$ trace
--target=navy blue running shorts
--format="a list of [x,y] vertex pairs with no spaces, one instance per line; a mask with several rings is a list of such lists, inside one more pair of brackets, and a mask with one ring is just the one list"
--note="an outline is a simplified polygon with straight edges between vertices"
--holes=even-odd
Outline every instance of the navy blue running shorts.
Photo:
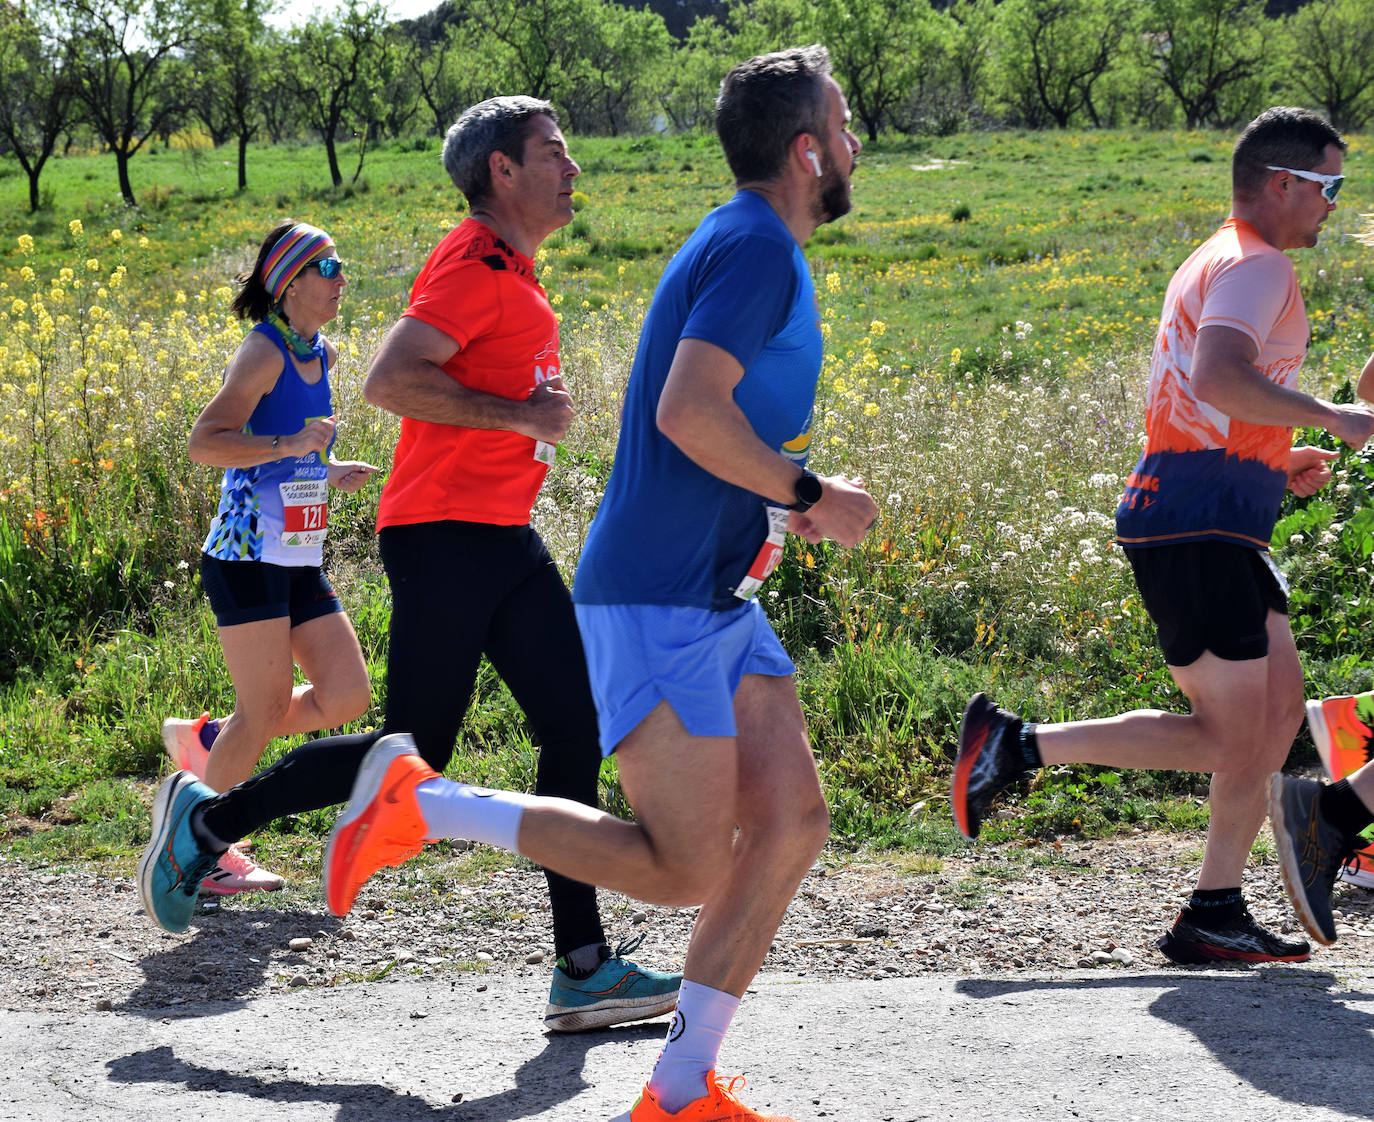
[[341,602],[321,568],[314,566],[282,566],[254,560],[226,561],[201,553],[202,587],[210,601],[218,626],[226,627],[253,622],[288,617],[293,628],[321,616],[343,610]]

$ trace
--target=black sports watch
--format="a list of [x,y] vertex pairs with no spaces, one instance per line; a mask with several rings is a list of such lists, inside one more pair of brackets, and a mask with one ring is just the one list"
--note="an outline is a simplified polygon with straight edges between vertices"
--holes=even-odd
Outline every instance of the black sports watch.
[[803,468],[794,485],[796,501],[790,506],[791,510],[800,513],[805,513],[822,498],[823,488],[820,479],[812,472]]

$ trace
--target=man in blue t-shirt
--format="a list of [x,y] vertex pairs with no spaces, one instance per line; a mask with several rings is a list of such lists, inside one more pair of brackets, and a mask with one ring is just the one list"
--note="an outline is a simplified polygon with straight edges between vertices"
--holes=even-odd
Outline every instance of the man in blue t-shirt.
[[828,815],[788,658],[752,595],[776,565],[787,532],[853,547],[870,529],[878,509],[861,484],[839,476],[819,477],[804,468],[822,348],[814,295],[801,248],[817,227],[848,212],[851,172],[860,146],[824,48],[815,46],[752,58],[726,75],[717,104],[717,129],[740,192],[705,220],[667,269],[644,327],[630,380],[615,467],[576,574],[574,597],[598,710],[603,753],[613,753],[637,821],[626,822],[574,803],[457,785],[433,774],[403,736],[383,738],[368,758],[325,856],[326,893],[346,910],[369,873],[418,851],[422,840],[457,835],[506,847],[565,875],[667,906],[699,906],[674,1023],[647,1086],[624,1120],[658,1122],[672,1117],[758,1119],[715,1074],[716,1055],[738,1003],[763,961],[789,902],[828,836]]

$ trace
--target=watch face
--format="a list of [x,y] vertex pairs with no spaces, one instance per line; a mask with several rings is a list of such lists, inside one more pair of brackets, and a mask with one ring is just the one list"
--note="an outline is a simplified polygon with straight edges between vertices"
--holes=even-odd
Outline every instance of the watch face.
[[821,482],[815,475],[805,471],[797,480],[795,484],[795,491],[797,499],[808,506],[813,505],[821,499],[823,491]]

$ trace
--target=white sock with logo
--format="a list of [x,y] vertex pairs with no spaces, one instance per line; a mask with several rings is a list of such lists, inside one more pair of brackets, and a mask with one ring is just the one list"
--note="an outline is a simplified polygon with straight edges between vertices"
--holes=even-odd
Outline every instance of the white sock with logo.
[[428,840],[460,838],[487,843],[514,853],[518,852],[516,844],[521,816],[533,797],[527,794],[495,790],[458,783],[439,777],[421,782],[415,789],[416,799],[426,826]]
[[685,980],[681,984],[679,999],[666,1042],[648,1082],[648,1087],[661,1107],[668,1113],[676,1113],[707,1093],[707,1073],[715,1068],[721,1044],[740,1002],[739,998],[725,992]]

